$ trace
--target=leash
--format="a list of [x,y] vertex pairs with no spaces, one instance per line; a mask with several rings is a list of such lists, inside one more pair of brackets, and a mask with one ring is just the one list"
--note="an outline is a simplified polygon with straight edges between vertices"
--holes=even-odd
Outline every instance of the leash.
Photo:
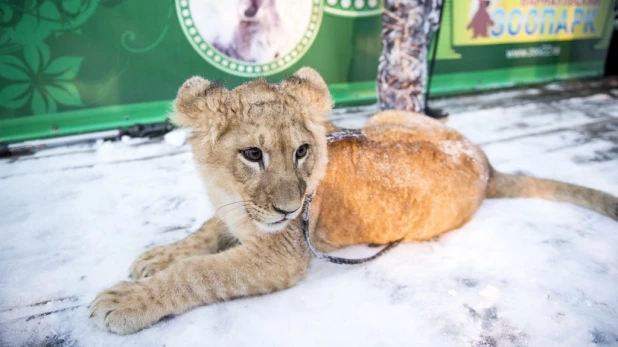
[[[322,253],[316,249],[312,242],[310,234],[310,223],[309,221],[310,209],[314,194],[306,195],[303,206],[303,210],[301,216],[301,223],[304,236],[311,252],[319,259],[338,264],[354,265],[364,263],[375,259],[389,251],[396,246],[401,243],[402,240],[398,240],[390,243],[377,253],[369,257],[356,259],[343,258],[327,255]],[[340,141],[362,139],[360,138],[365,138],[365,134],[358,130],[350,129],[344,129],[334,133],[327,134],[327,142],[330,143]]]

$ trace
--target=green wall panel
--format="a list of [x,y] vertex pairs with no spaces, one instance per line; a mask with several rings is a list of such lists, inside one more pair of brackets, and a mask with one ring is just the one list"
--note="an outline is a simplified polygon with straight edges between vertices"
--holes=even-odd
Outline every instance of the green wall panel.
[[[259,75],[275,82],[303,66],[312,66],[324,75],[338,107],[375,102],[375,79],[380,52],[381,4],[376,0],[263,0],[252,16],[247,16],[251,1],[187,0],[148,1],[144,0],[0,0],[0,142],[11,142],[164,121],[178,87],[191,75],[200,75],[213,80],[222,80],[231,88]],[[612,31],[612,0],[491,0],[487,8],[479,9],[479,0],[457,0],[446,3],[431,94],[436,96],[560,79],[601,75]],[[488,35],[475,37],[468,25],[476,18],[491,18],[484,24]],[[542,33],[534,11],[544,20],[546,30]]]

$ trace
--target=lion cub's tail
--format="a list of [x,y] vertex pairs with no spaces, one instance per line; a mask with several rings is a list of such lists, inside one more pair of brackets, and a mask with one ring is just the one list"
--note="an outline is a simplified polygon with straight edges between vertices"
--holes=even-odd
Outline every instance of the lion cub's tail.
[[618,197],[596,190],[580,186],[557,181],[526,176],[505,174],[496,171],[491,168],[491,174],[486,195],[487,198],[514,198],[518,197],[527,198],[534,198],[558,201],[570,203],[596,211],[616,220],[618,220]]

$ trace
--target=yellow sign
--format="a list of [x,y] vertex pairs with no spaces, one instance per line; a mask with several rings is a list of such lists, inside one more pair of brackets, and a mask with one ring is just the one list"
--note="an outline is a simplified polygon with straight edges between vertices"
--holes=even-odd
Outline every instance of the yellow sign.
[[557,41],[598,38],[602,35],[606,18],[612,2],[611,0],[453,0],[453,45],[458,46]]

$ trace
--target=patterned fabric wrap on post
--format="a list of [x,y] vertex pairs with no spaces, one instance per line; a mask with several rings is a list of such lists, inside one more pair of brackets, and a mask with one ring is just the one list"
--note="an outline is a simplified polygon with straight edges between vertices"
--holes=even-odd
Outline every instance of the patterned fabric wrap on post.
[[393,109],[420,112],[424,111],[424,102],[427,77],[427,55],[432,32],[436,30],[439,24],[439,13],[443,0],[384,0],[385,9],[382,15],[382,51],[379,61],[377,84],[379,105],[382,110]]

